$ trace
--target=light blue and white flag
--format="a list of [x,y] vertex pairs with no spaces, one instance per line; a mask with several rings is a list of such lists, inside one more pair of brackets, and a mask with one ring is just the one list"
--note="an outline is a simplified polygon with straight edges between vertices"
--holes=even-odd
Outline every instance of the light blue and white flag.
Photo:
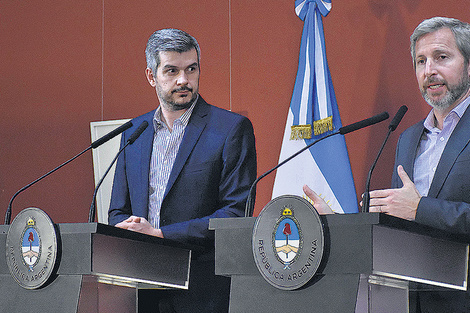
[[[304,22],[299,58],[299,65],[287,120],[280,156],[280,162],[315,140],[321,138],[338,129],[342,126],[327,60],[326,55],[322,16],[326,16],[331,9],[331,0],[296,0],[295,5],[296,13]],[[336,135],[322,141],[312,147],[278,169],[276,175],[273,191],[273,198],[281,195],[288,194],[303,196],[302,185],[307,184],[328,203],[334,212],[341,213],[351,213],[358,212],[357,199],[345,140],[343,135]]]

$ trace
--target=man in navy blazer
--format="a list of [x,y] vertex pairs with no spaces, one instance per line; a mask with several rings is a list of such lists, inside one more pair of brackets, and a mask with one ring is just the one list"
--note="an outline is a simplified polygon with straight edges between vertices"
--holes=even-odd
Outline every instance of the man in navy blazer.
[[424,98],[433,109],[426,118],[403,132],[398,141],[394,173],[392,177],[392,189],[371,191],[370,211],[383,212],[420,223],[458,233],[470,234],[470,150],[468,146],[470,138],[470,113],[468,109],[470,102],[470,25],[454,19],[436,17],[422,22],[415,30],[411,37],[411,51],[419,87]]
[[251,122],[245,117],[210,105],[198,94],[200,50],[196,40],[185,32],[174,29],[166,29],[155,32],[149,39],[146,50],[147,62],[146,76],[151,86],[155,88],[160,105],[157,109],[133,119],[133,127],[123,133],[121,145],[127,142],[128,138],[144,120],[151,124],[134,143],[126,148],[117,163],[109,212],[109,224],[127,229],[198,246],[202,248],[192,260],[189,291],[169,292],[162,297],[160,293],[152,296],[161,297],[159,304],[150,305],[153,312],[223,312],[228,310],[229,282],[226,277],[216,277],[214,273],[214,234],[208,229],[209,219],[242,216],[250,187],[256,177],[256,157],[254,133]]
[[[469,107],[470,103],[470,24],[449,18],[436,17],[424,21],[418,25],[411,36],[411,53],[419,88],[425,100],[432,108],[427,118],[410,127],[401,134],[397,145],[394,172],[392,176],[392,189],[370,191],[370,212],[381,212],[455,233],[470,235],[470,111]],[[436,291],[432,292],[419,292],[416,296],[416,307],[411,307],[409,312],[450,312],[470,312],[470,293],[462,291]],[[333,213],[326,203],[308,186],[304,186],[304,191],[313,201],[318,211],[325,214]]]
[[[424,21],[417,27],[411,36],[411,53],[419,87],[424,98],[432,108],[427,118],[412,126],[402,133],[399,139],[396,152],[395,168],[392,178],[392,189],[371,191],[370,211],[382,212],[455,233],[470,234],[470,131],[470,61],[470,25],[455,19],[436,17]],[[457,291],[419,292],[417,298],[416,312],[470,312],[470,299],[469,292]]]
[[[392,189],[370,191],[370,211],[385,213],[456,233],[470,234],[470,110],[467,109],[470,103],[470,24],[455,19],[436,17],[424,21],[417,27],[411,37],[411,53],[420,91],[432,109],[427,118],[410,127],[401,134],[397,145],[394,172],[392,176]],[[319,213],[328,214],[333,213],[326,203],[312,190],[305,184],[304,191],[313,200]]]

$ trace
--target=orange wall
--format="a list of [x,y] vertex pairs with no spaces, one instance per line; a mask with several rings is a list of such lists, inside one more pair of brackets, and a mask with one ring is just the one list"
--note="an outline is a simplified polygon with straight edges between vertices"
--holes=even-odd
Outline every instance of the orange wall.
[[[89,122],[94,121],[134,117],[157,107],[156,96],[144,77],[145,64],[144,49],[149,35],[156,29],[170,27],[180,28],[197,37],[202,49],[201,95],[210,103],[248,116],[254,124],[257,142],[259,175],[277,164],[288,109],[297,67],[298,53],[303,23],[294,13],[294,0],[220,1],[192,0],[154,1],[97,0],[81,1],[32,1],[8,0],[0,2],[0,207],[1,217],[15,191],[87,147],[90,142]],[[437,15],[450,16],[469,21],[468,1],[457,0],[444,4],[434,0],[333,0],[333,10],[324,20],[328,60],[344,126],[387,109],[392,116],[401,105],[406,104],[409,110],[397,132],[393,134],[377,167],[372,182],[372,189],[388,187],[398,132],[424,117],[429,109],[418,93],[408,50],[408,38],[413,29],[422,19]],[[39,207],[48,212],[54,222],[86,222],[94,185],[91,153],[87,154],[23,193],[14,202],[13,217],[22,209],[29,206]],[[346,136],[357,192],[361,195],[369,167],[386,133],[388,122]],[[274,178],[273,174],[259,183],[255,214],[269,201]]]

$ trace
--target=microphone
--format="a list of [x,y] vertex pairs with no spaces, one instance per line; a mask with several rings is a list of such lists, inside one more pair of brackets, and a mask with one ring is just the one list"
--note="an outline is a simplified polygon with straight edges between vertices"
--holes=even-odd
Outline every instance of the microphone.
[[394,117],[390,123],[389,128],[392,131],[394,131],[398,126],[408,109],[406,105],[402,105],[399,109]]
[[309,144],[281,162],[277,165],[260,176],[254,181],[252,185],[246,202],[245,211],[245,217],[251,217],[253,213],[256,195],[256,186],[259,181],[263,178],[301,153],[321,141],[332,136],[339,134],[343,135],[347,133],[352,132],[383,121],[384,120],[388,119],[389,115],[387,112],[382,112],[382,113],[349,125],[342,127],[337,131],[327,135],[326,136],[316,140]]
[[339,133],[343,135],[360,129],[377,123],[389,118],[389,116],[388,112],[383,112],[374,116],[346,126],[342,127],[339,129]]
[[90,147],[94,149],[120,134],[129,128],[133,126],[132,122],[130,121],[127,122],[98,139],[93,142]]
[[91,206],[90,206],[88,222],[93,223],[95,219],[96,211],[96,202],[97,192],[102,183],[121,153],[127,146],[133,144],[135,141],[143,132],[148,126],[148,122],[144,120],[141,124],[134,132],[129,138],[126,143],[119,151],[114,158],[104,174],[100,180],[95,188],[93,195]]
[[399,109],[389,125],[387,134],[385,139],[369,171],[368,176],[366,182],[365,191],[363,197],[363,204],[361,212],[369,212],[370,198],[370,188],[371,176],[374,169],[383,150],[387,141],[388,141],[390,135],[398,126],[408,109],[406,105],[402,105]]
[[135,140],[139,137],[148,126],[148,122],[147,121],[143,121],[141,124],[134,132],[129,138],[127,142],[130,144],[133,144]]
[[128,122],[124,124],[107,134],[93,142],[90,146],[81,152],[52,170],[48,172],[22,188],[16,192],[10,200],[5,216],[4,224],[9,226],[11,219],[12,203],[17,196],[23,191],[27,189],[38,182],[61,168],[74,160],[89,150],[96,148],[113,138],[132,126],[132,122],[128,120]]

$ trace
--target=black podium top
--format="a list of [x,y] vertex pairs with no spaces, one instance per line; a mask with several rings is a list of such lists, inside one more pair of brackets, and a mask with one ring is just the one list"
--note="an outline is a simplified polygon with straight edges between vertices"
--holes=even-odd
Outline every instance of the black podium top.
[[[317,273],[321,275],[336,274],[357,274],[374,275],[447,288],[465,290],[467,282],[468,246],[470,241],[469,236],[450,233],[380,213],[358,213],[356,214],[338,214],[321,216],[325,232],[325,251],[320,269]],[[216,273],[222,275],[255,275],[259,274],[253,259],[251,244],[253,227],[256,218],[233,218],[229,219],[211,219],[210,228],[216,230]]]
[[[189,276],[191,256],[191,247],[177,242],[117,228],[112,226],[96,223],[66,223],[62,224],[55,224],[59,240],[58,268],[57,275],[87,275],[96,276],[100,282],[142,288],[176,288],[187,289],[189,285]],[[0,246],[5,246],[9,225],[0,225]],[[5,258],[0,258],[0,274],[10,274]]]

